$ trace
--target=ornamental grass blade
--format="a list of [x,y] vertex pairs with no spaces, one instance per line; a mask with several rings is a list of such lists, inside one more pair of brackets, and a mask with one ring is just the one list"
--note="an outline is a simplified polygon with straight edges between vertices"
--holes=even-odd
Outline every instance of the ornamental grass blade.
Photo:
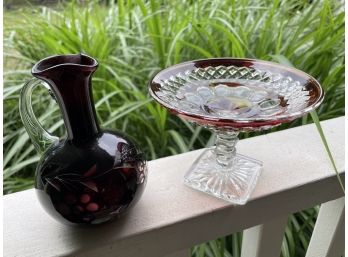
[[341,178],[338,171],[334,160],[332,154],[330,150],[325,136],[321,126],[320,123],[320,121],[316,111],[314,110],[310,112],[312,118],[320,135],[321,139],[323,143],[329,158],[334,169],[339,183],[343,191],[343,193],[345,193],[345,189],[342,182]]

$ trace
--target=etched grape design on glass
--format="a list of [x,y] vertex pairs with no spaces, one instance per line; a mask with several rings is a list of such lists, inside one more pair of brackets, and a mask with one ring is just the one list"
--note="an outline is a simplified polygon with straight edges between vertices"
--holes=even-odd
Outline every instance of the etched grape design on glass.
[[239,132],[265,130],[300,117],[317,107],[323,101],[323,92],[318,82],[310,76],[305,73],[295,69],[264,61],[244,59],[222,58],[193,61],[175,65],[158,73],[150,83],[150,94],[158,102],[173,113],[189,121],[213,130],[216,134],[216,146],[205,151],[194,163],[184,178],[184,184],[196,189],[237,204],[245,204],[253,191],[262,168],[262,162],[236,153],[236,146]]

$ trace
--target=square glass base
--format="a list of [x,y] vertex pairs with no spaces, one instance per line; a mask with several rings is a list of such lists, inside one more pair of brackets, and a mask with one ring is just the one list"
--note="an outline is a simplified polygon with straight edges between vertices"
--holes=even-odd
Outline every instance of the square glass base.
[[203,152],[201,156],[194,163],[184,177],[184,182],[187,186],[225,200],[235,204],[243,205],[247,202],[252,192],[256,185],[257,180],[261,172],[262,166],[262,162],[239,154],[236,154],[233,164],[233,166],[227,169],[217,164],[213,147]]

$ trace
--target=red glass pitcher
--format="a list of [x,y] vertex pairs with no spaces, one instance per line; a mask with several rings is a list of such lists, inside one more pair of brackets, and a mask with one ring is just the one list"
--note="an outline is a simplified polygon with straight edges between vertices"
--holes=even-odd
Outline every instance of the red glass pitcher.
[[[20,112],[23,123],[36,149],[42,156],[37,167],[35,177],[35,186],[38,197],[45,210],[55,218],[65,223],[76,224],[98,224],[114,219],[122,214],[137,202],[143,191],[146,182],[147,172],[146,162],[141,152],[132,140],[118,132],[108,131],[100,129],[96,117],[91,86],[91,77],[98,66],[97,61],[93,58],[83,54],[75,55],[61,55],[49,57],[38,62],[32,69],[32,73],[36,78],[24,85],[20,98]],[[67,138],[61,140],[47,132],[40,124],[33,112],[31,102],[32,91],[43,81],[47,83],[60,107],[67,132]]]

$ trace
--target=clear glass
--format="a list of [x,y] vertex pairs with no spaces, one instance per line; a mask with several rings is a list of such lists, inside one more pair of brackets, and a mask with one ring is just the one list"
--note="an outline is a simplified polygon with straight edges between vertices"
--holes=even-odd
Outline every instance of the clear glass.
[[236,146],[239,132],[265,130],[300,117],[317,107],[323,101],[323,92],[321,87],[315,79],[301,71],[270,62],[246,59],[221,58],[192,61],[173,66],[158,73],[151,81],[149,92],[154,99],[173,113],[196,124],[203,126],[216,132],[216,146],[205,150],[201,156],[196,160],[184,178],[184,183],[195,189],[236,204],[245,204],[248,200],[255,187],[262,168],[262,162],[236,153]]
[[198,158],[184,177],[184,183],[189,186],[197,190],[205,192],[219,198],[238,204],[245,204],[251,193],[261,172],[262,162],[236,153],[236,144],[238,141],[238,132],[225,130],[219,130],[216,135],[216,146],[205,150],[202,155]]
[[59,138],[52,135],[45,130],[35,116],[32,107],[32,94],[36,87],[42,85],[48,88],[47,84],[37,79],[33,79],[26,83],[23,87],[21,91],[19,104],[19,108],[22,121],[31,140],[37,151],[41,154],[47,150],[49,146],[50,146],[54,143],[59,141]]

